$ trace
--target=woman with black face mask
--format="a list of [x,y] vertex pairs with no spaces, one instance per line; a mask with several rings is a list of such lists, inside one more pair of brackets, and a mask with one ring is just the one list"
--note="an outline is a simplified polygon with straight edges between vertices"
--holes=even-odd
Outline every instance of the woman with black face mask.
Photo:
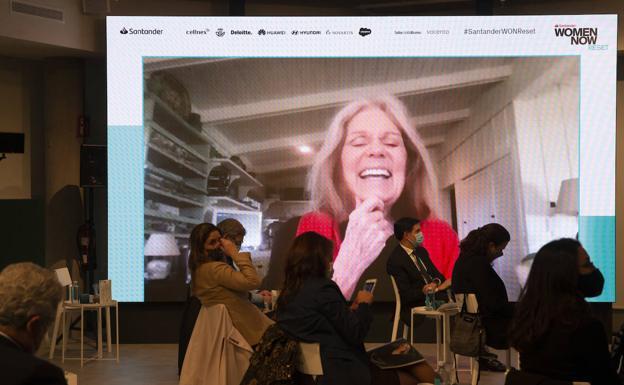
[[[507,334],[513,313],[513,304],[509,302],[504,282],[495,270],[492,265],[495,260],[503,256],[503,252],[512,237],[505,227],[497,223],[490,223],[472,231],[460,242],[460,255],[454,266],[452,277],[452,291],[457,294],[475,294],[477,298],[479,311],[486,334],[486,345],[498,349],[504,349],[508,348]],[[484,348],[479,359],[480,369],[491,371],[504,372],[507,367],[497,360],[495,355]]]
[[[603,325],[593,317],[584,296],[599,294],[602,290],[603,279],[599,271],[592,265],[586,252],[579,242],[573,239],[560,239],[546,244],[537,252],[525,286],[515,309],[515,314],[510,333],[511,346],[520,351],[520,356],[522,375],[543,376],[552,380],[589,382],[593,385],[610,385],[621,384],[611,363],[608,347],[608,341]],[[518,377],[519,383],[526,383]]]
[[587,298],[599,296],[602,292],[604,284],[604,278],[600,270],[595,267],[591,261],[585,249],[579,244],[579,269],[578,288],[582,295]]
[[[260,279],[251,261],[249,253],[240,252],[234,242],[221,236],[220,230],[214,225],[207,223],[202,223],[193,229],[190,239],[190,245],[189,268],[191,272],[191,293],[201,301],[202,305],[207,306],[218,304],[225,305],[235,327],[252,346],[258,343],[266,328],[273,322],[248,300],[248,292],[259,287]],[[237,265],[239,272],[226,262],[226,257],[230,257]]]

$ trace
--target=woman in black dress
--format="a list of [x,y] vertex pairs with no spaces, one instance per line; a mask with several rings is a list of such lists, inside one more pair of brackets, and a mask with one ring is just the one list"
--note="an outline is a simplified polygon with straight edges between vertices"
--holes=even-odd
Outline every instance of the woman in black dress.
[[583,297],[587,295],[584,282],[596,273],[587,253],[580,243],[573,239],[560,239],[549,243],[542,247],[536,255],[524,289],[517,304],[510,334],[511,345],[520,352],[521,371],[541,375],[558,380],[589,382],[593,385],[620,385],[621,383],[611,363],[606,335],[603,325],[592,315],[588,304]]
[[504,282],[493,268],[492,263],[503,255],[503,251],[510,240],[510,234],[503,226],[497,223],[491,223],[470,232],[460,243],[460,255],[455,264],[452,276],[452,291],[457,294],[475,294],[477,298],[479,309],[486,331],[487,345],[499,349],[504,349],[508,347],[507,337],[506,336],[513,312],[513,305],[509,302]]
[[338,286],[331,279],[332,242],[315,232],[306,232],[296,238],[288,253],[285,270],[285,281],[277,303],[276,317],[279,327],[293,338],[304,342],[319,343],[323,375],[320,379],[319,384],[414,384],[425,382],[433,383],[435,374],[431,366],[423,362],[397,370],[382,370],[371,364],[363,344],[372,320],[372,314],[370,308],[373,298],[371,293],[364,291],[358,293],[353,304],[349,307]]

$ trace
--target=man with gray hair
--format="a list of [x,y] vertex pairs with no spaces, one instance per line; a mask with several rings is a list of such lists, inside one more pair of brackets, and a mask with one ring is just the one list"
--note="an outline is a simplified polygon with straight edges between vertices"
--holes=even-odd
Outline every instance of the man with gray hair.
[[221,232],[223,237],[232,241],[237,247],[240,250],[246,234],[246,230],[242,224],[238,220],[231,218],[227,218],[218,223],[217,226]]
[[[227,218],[218,223],[217,226],[221,233],[222,237],[231,241],[235,244],[238,250],[240,251],[244,238],[246,234],[246,230],[242,224],[238,220],[231,218]],[[225,258],[227,263],[233,267],[234,267],[233,261],[230,257],[226,255]]]
[[54,272],[31,263],[18,263],[7,266],[0,274],[0,373],[1,383],[5,385],[62,385],[66,383],[63,371],[47,361],[34,356],[55,317],[58,305],[63,296],[63,289]]

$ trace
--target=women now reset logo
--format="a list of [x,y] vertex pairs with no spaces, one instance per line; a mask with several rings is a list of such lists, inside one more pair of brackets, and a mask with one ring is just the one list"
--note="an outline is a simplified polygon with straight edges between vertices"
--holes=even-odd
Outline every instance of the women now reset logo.
[[598,35],[598,28],[581,28],[566,26],[555,25],[555,35],[558,37],[570,37],[570,45],[585,45],[596,44]]

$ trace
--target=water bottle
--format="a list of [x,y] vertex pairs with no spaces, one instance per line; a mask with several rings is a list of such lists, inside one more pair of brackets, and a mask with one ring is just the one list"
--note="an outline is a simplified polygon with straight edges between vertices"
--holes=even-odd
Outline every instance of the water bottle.
[[75,287],[74,289],[74,282],[73,282],[69,285],[69,289],[68,302],[73,303]]
[[435,289],[429,289],[426,291],[425,306],[426,310],[434,310],[435,304]]
[[73,303],[79,303],[79,286],[78,281],[73,281],[73,282],[70,287],[70,302]]
[[449,365],[448,363],[444,363],[440,362],[438,365],[439,369],[437,373],[436,380],[437,381],[435,384],[445,385],[449,385],[451,384],[450,377],[450,371],[448,367]]

